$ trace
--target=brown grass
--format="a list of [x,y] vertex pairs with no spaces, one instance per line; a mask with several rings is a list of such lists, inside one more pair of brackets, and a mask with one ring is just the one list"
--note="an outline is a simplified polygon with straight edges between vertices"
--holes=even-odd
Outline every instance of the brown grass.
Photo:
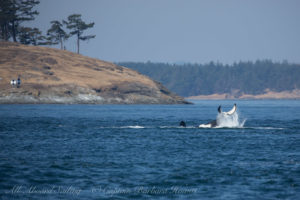
[[24,83],[38,83],[46,85],[76,84],[77,86],[99,88],[122,82],[133,82],[156,88],[156,84],[150,79],[130,69],[118,66],[111,63],[88,57],[62,50],[48,48],[44,47],[28,46],[7,42],[1,42],[0,47],[0,76],[2,79],[0,82],[0,88],[5,88],[10,87],[9,83],[11,79],[16,78],[20,75]]

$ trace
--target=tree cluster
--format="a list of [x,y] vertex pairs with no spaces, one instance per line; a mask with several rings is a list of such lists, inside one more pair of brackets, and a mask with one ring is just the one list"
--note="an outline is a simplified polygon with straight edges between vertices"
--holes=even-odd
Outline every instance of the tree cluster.
[[[0,0],[0,40],[8,41],[11,40],[15,42],[19,42],[23,44],[30,45],[55,45],[60,44],[60,48],[63,49],[65,41],[72,36],[76,36],[77,49],[77,53],[81,52],[80,51],[80,41],[83,41],[95,38],[95,35],[83,35],[83,32],[88,29],[93,27],[95,23],[85,23],[81,18],[81,14],[73,14],[68,16],[67,20],[57,21],[58,20],[51,21],[51,26],[48,30],[46,35],[43,35],[41,31],[37,28],[25,27],[21,25],[25,22],[34,20],[39,13],[39,12],[33,8],[40,3],[38,0]],[[69,33],[64,29],[66,28],[70,30]]]
[[259,60],[255,62],[243,62],[235,63],[232,65],[225,65],[218,63],[211,62],[207,64],[186,64],[180,65],[164,63],[157,63],[145,62],[147,63],[130,62],[118,63],[118,64],[138,71],[143,74],[148,76],[153,79],[162,83],[170,90],[182,96],[207,95],[217,93],[221,94],[226,93],[240,96],[242,93],[255,95],[264,93],[266,89],[278,92],[286,90],[290,91],[294,89],[300,89],[300,64],[290,64],[286,62],[275,63],[269,60]]
[[39,14],[36,10],[33,9],[35,5],[39,4],[39,1],[35,0],[26,0],[28,1],[20,0],[1,0],[0,3],[0,35],[2,40],[6,40],[7,42],[11,37],[14,42],[18,41],[17,40],[17,37],[23,34],[24,35],[21,31],[25,31],[24,27],[21,26],[21,24],[27,21],[35,20],[35,16]]

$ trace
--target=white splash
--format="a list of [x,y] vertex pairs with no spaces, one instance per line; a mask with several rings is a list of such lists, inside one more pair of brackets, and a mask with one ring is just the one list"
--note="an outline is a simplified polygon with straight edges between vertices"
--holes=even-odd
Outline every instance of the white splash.
[[137,125],[133,126],[126,126],[123,128],[127,128],[140,129],[145,128],[145,127]]
[[211,128],[212,125],[210,124],[201,124],[200,123],[199,128]]
[[241,121],[237,112],[233,112],[235,113],[229,115],[225,113],[219,113],[217,116],[217,124],[216,128],[241,128],[243,127],[246,120]]

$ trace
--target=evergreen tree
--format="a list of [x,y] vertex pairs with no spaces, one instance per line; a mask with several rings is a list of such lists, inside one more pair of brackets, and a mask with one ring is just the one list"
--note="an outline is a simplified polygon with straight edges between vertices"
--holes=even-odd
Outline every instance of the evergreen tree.
[[63,30],[63,24],[61,22],[57,21],[51,21],[52,26],[51,27],[47,32],[49,43],[50,44],[56,44],[60,43],[61,49],[63,49],[63,42],[68,39],[69,35]]
[[159,63],[153,63],[149,62],[145,63],[138,63],[130,62],[117,64],[125,66],[138,71],[143,74],[148,76],[155,80],[160,82],[173,92],[183,96],[195,96],[200,94],[205,95],[218,93],[219,94],[227,93],[237,97],[243,94],[263,94],[267,90],[279,92],[286,90],[290,91],[296,89],[300,88],[300,64],[289,64],[288,62],[276,63],[269,60],[259,60],[255,62],[243,62],[235,63],[231,66],[213,62],[201,65],[197,64],[178,65]]
[[21,43],[26,45],[30,45],[30,44],[35,46],[40,45],[44,45],[49,44],[45,41],[46,39],[46,37],[44,36],[42,36],[42,32],[37,28],[24,27],[20,27],[18,31],[19,31],[18,38],[20,42]]
[[11,27],[10,22],[12,20],[14,12],[13,9],[13,2],[10,0],[1,0],[0,3],[0,39],[7,41],[8,41],[11,36],[10,31],[11,31]]
[[80,44],[80,40],[84,41],[87,40],[94,38],[95,38],[95,35],[92,35],[82,36],[83,33],[86,29],[91,28],[94,26],[94,23],[92,23],[86,24],[83,20],[82,22],[81,15],[79,14],[73,14],[68,17],[68,21],[64,22],[67,26],[67,28],[71,30],[70,34],[71,36],[76,35],[77,39],[77,52],[79,55]]
[[1,35],[2,39],[7,40],[8,40],[11,35],[15,43],[17,41],[18,31],[21,24],[26,21],[30,21],[35,19],[35,16],[39,14],[36,10],[33,10],[34,6],[35,6],[40,3],[39,2],[38,0],[1,0],[0,3],[0,17]]

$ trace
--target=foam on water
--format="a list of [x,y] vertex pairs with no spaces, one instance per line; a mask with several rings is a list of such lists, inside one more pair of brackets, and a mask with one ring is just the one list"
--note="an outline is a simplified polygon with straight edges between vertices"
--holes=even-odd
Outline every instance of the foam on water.
[[131,125],[127,126],[101,126],[97,128],[104,129],[141,129],[145,128],[144,126],[134,125]]
[[133,126],[125,126],[121,128],[127,128],[140,129],[145,128],[145,127],[137,125]]

